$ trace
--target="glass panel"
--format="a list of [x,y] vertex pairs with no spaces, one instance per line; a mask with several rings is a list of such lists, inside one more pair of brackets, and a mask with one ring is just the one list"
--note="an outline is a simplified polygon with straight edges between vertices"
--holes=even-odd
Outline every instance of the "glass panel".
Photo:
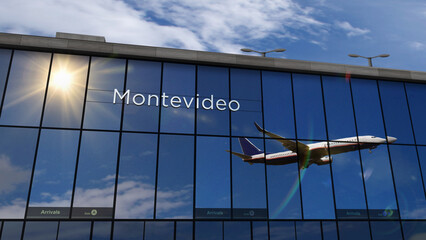
[[12,50],[0,49],[0,99],[2,99],[6,81],[8,71],[10,63]]
[[389,147],[397,192],[399,208],[402,219],[426,219],[425,213],[426,211],[426,203],[425,194],[422,182],[421,174],[419,168],[418,160],[416,150],[414,146],[390,145]]
[[198,66],[198,93],[200,96],[200,100],[202,99],[201,106],[197,111],[197,133],[202,134],[229,135],[229,112],[228,107],[222,106],[224,100],[225,102],[229,102],[229,73],[228,68],[224,68],[203,66]]
[[424,104],[426,101],[426,84],[405,83],[406,85],[406,91],[408,98],[409,105],[410,109],[411,117],[415,134],[416,144],[426,144],[426,105]]
[[174,238],[174,222],[146,222],[145,227],[145,235],[144,239],[147,240],[173,240]]
[[425,239],[426,237],[426,222],[424,221],[406,221],[402,223],[404,238],[404,239],[409,240],[418,240]]
[[[121,94],[124,86],[125,64],[125,60],[121,59],[105,58],[99,58],[93,57],[91,61],[85,111],[84,122],[84,128],[89,129],[101,129],[116,130],[120,129],[121,111],[122,107],[121,100],[115,95],[114,88]],[[117,98],[116,104],[112,103],[115,97]]]
[[[417,146],[418,154],[420,162],[420,166],[419,166],[421,170],[423,185],[424,189],[426,189],[426,154],[426,147],[422,146]],[[425,194],[426,196],[426,192],[425,190]]]
[[263,103],[265,126],[267,130],[287,138],[295,138],[294,114],[293,107],[292,84],[291,79],[291,75],[287,73],[263,71],[262,73],[263,91]]
[[337,231],[336,222],[332,221],[328,222],[322,222],[322,228],[323,236],[323,240],[338,240],[338,236]]
[[[328,136],[330,140],[333,140],[343,138],[352,137],[356,136],[355,123],[354,119],[354,115],[351,96],[350,85],[349,81],[344,78],[340,77],[333,77],[323,76],[322,81],[323,79],[324,100],[325,104],[327,121]],[[342,142],[347,140],[341,139]]]
[[221,222],[208,221],[206,222],[195,222],[195,240],[219,240],[223,239],[223,223]]
[[327,139],[326,135],[325,126],[324,111],[320,77],[316,75],[311,75],[293,74],[294,97],[296,118],[297,136],[300,139],[310,139],[325,140]]
[[33,180],[29,207],[27,217],[50,218],[68,218],[70,210],[72,192],[74,179],[79,137],[79,131],[53,130],[42,130],[41,133],[36,162]]
[[82,136],[77,175],[72,216],[79,218],[101,218],[112,217],[113,198],[116,173],[118,140],[118,133],[104,132],[83,132]]
[[295,234],[295,228],[294,223],[293,221],[289,221],[285,222],[274,221],[269,223],[270,240],[294,240],[296,239]]
[[[300,219],[302,216],[301,210],[299,173],[298,170],[297,155],[293,154],[295,159],[292,159],[291,155],[286,158],[272,158],[267,160],[268,191],[269,211],[269,218],[274,219]],[[290,151],[284,148],[280,142],[276,140],[266,140],[266,152],[273,154],[288,152],[290,155]]]
[[5,221],[3,224],[3,227],[0,240],[1,239],[4,240],[12,240],[21,239],[22,230],[23,224],[23,222],[9,222]]
[[229,142],[229,138],[215,137],[197,137],[196,183],[196,218],[230,218],[231,199],[230,198],[230,154],[224,150],[230,150]]
[[[413,134],[410,117],[408,109],[404,87],[404,83],[400,82],[383,81],[379,81],[379,85],[381,101],[382,105],[385,122],[386,130],[388,136],[397,137],[396,142],[399,143],[413,144],[414,142]],[[388,139],[389,143],[393,140]]]
[[401,231],[400,222],[396,222],[390,221],[392,222],[375,221],[370,222],[371,226],[372,238],[374,240],[403,240]]
[[232,222],[224,222],[224,240],[247,240],[251,239],[251,235],[250,222],[248,221],[242,222],[234,221]]
[[143,134],[123,133],[122,137],[120,159],[118,184],[117,189],[116,210],[115,218],[153,218],[154,209],[155,181],[156,168],[157,150],[157,135],[149,134]]
[[[231,99],[237,101],[240,106],[238,111],[231,111],[231,135],[236,136],[260,137],[262,135],[255,127],[253,123],[255,122],[262,126],[263,124],[262,118],[261,85],[261,80],[260,71],[256,70],[238,69],[231,69],[231,74],[230,78],[231,84]],[[232,107],[236,110],[236,105],[232,103]]]
[[364,173],[364,177],[370,218],[374,219],[381,218],[398,218],[398,212],[395,198],[395,194],[389,160],[388,152],[386,146],[381,145],[372,151],[365,150],[361,150],[361,156]]
[[176,222],[176,236],[175,240],[192,240],[193,238],[193,223],[191,222]]
[[114,227],[113,240],[139,240],[143,239],[144,229],[144,222],[134,222],[136,221],[129,222],[121,221],[118,221],[114,222]]
[[43,119],[43,126],[51,127],[80,128],[81,125],[82,111],[88,71],[88,57],[71,55],[55,54],[53,60],[49,83],[47,96]]
[[336,204],[337,218],[341,219],[345,218],[349,219],[358,218],[368,218],[368,214],[366,208],[366,201],[360,161],[360,155],[356,136],[352,137],[352,142],[346,141],[348,142],[329,142],[332,161],[333,179]]
[[296,221],[296,228],[297,240],[322,240],[322,236],[320,222],[304,222]]
[[352,92],[354,104],[356,120],[358,134],[360,137],[366,135],[379,137],[384,138],[385,136],[383,121],[380,103],[377,86],[377,81],[373,80],[351,79]]
[[303,213],[305,219],[334,219],[335,215],[333,194],[329,161],[327,147],[327,142],[304,142],[312,150],[306,154],[302,155],[301,150],[299,150],[299,158],[303,158],[304,165],[307,167],[300,170],[301,186],[302,193]]
[[109,222],[95,221],[94,223],[93,221],[92,240],[110,240],[111,232],[111,222]]
[[268,225],[266,221],[255,221],[253,222],[252,223],[252,230],[253,240],[268,240]]
[[91,222],[60,222],[59,228],[58,239],[59,240],[76,240],[74,239],[83,240],[85,239],[90,240]]
[[23,240],[56,240],[57,235],[58,223],[59,222],[33,222],[27,221],[25,227],[25,231],[24,233]]
[[35,152],[38,130],[34,129],[14,128],[0,128],[0,219],[14,218],[15,219],[24,218],[25,211],[27,200],[29,187]]
[[168,63],[164,63],[162,92],[161,100],[162,104],[161,113],[161,132],[186,133],[194,133],[194,127],[195,109],[199,102],[195,96],[195,66],[193,65]]
[[38,126],[40,122],[41,113],[44,99],[49,67],[50,63],[51,55],[50,53],[46,53],[19,51],[15,51],[10,72],[7,88],[0,120],[0,124],[13,125]]
[[344,222],[340,221],[338,222],[339,234],[340,240],[357,240],[362,239],[366,240],[371,239],[370,236],[369,225],[367,221],[357,221],[359,222],[350,221]]
[[184,218],[189,219],[193,217],[193,200],[194,156],[194,137],[190,136],[168,135],[160,135],[160,144],[158,164],[157,202],[156,205],[156,210],[157,218]]
[[[126,90],[130,90],[130,96],[129,104],[124,106],[123,130],[140,131],[146,131],[157,132],[158,130],[159,109],[161,77],[161,62],[137,61],[129,60],[128,64],[127,75]],[[133,102],[135,94],[142,94],[146,101],[141,106],[137,105]],[[135,99],[138,104],[142,103],[140,97],[136,96]]]
[[[245,161],[240,157],[233,155],[232,158],[232,174],[233,208],[233,218],[267,218],[266,199],[265,174],[264,155],[262,153],[252,156],[260,156],[252,158],[254,159],[258,158],[252,162]],[[258,139],[234,138],[232,141],[232,151],[238,153],[242,152],[247,155],[256,154],[254,151],[260,149],[254,146],[259,146],[263,150],[263,139]]]

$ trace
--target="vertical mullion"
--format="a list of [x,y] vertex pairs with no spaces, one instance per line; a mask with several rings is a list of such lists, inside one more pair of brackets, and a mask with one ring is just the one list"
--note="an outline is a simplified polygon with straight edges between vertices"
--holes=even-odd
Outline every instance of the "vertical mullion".
[[[266,212],[267,210],[266,217],[267,215],[266,219],[269,219],[269,204],[268,187],[267,174],[266,155],[266,148],[265,131],[262,131],[262,135],[264,154],[264,169],[265,185],[266,205]],[[262,123],[263,129],[265,129],[265,125],[264,108],[263,89],[263,71],[259,70],[260,76],[260,81],[261,101],[261,107]]]
[[[195,219],[196,209],[195,204],[196,206],[196,175],[197,149],[197,122],[198,124],[197,116],[198,110],[195,106],[194,111],[194,147],[193,174],[193,219]],[[195,96],[197,96],[198,90],[198,65],[196,65],[195,68]]]
[[8,69],[6,77],[5,82],[3,93],[0,106],[0,118],[1,116],[5,97],[8,84],[11,68],[14,54],[15,50],[12,50],[11,53]]
[[[232,156],[231,151],[233,150],[232,145],[233,140],[232,137],[232,113],[229,108],[228,110],[229,120],[229,140],[230,148],[231,150],[229,154],[230,166],[230,201],[231,199],[230,206],[230,219],[233,219],[233,187],[232,160]],[[231,98],[231,68],[228,68],[228,89],[228,100],[232,99]]]

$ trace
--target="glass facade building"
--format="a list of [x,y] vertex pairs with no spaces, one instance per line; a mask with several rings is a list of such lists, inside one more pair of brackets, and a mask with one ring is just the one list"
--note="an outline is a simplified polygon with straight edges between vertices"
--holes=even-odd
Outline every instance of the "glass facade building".
[[107,56],[80,51],[57,51],[53,48],[9,47],[2,45],[0,56],[0,239],[168,239],[173,240],[248,239],[253,240],[348,239],[412,239],[426,239],[426,83],[390,78],[307,72],[242,66],[146,57]]

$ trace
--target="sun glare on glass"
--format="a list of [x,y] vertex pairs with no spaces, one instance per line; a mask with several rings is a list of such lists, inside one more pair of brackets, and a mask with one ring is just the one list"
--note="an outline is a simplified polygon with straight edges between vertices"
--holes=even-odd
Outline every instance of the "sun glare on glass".
[[65,90],[69,89],[72,83],[72,74],[64,70],[61,70],[58,72],[53,76],[52,83],[56,88],[59,88]]

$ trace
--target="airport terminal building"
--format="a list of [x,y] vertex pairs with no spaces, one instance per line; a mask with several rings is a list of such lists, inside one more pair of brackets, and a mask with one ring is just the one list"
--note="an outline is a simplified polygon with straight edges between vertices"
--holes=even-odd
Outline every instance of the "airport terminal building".
[[55,38],[0,33],[0,240],[18,239],[31,240],[67,239],[186,240],[339,240],[365,239],[378,240],[417,240],[426,238],[426,72],[420,72],[196,51],[109,43],[100,37],[58,33]]

